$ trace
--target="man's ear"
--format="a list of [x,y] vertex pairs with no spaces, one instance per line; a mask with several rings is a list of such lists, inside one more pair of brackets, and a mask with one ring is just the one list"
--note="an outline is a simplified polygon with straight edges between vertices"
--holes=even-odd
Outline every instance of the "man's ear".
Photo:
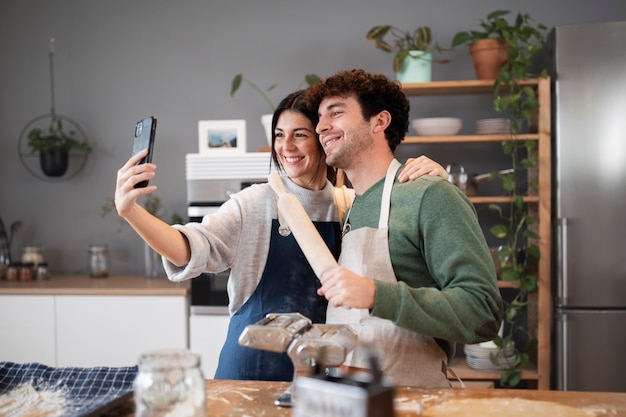
[[391,114],[387,110],[383,110],[372,118],[372,126],[374,133],[384,133],[385,129],[388,127],[391,122]]

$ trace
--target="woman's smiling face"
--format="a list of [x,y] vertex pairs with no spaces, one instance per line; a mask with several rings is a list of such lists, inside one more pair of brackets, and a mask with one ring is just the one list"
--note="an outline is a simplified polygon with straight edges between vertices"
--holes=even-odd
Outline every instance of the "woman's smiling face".
[[315,128],[307,117],[297,111],[286,110],[280,114],[276,124],[274,148],[281,164],[287,176],[299,186],[310,189],[319,190],[323,188],[326,182],[326,169],[325,156],[321,150]]

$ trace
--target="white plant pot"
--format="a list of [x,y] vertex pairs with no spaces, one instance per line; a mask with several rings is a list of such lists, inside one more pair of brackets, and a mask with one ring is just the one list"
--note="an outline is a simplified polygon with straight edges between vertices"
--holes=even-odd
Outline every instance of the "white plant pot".
[[265,114],[261,116],[261,121],[263,125],[266,136],[267,141],[269,146],[271,147],[272,137],[271,127],[272,123],[273,114]]
[[411,83],[430,82],[432,73],[432,57],[430,53],[426,53],[422,51],[409,51],[410,56],[406,57],[402,64],[401,70],[396,74],[397,80],[401,83]]

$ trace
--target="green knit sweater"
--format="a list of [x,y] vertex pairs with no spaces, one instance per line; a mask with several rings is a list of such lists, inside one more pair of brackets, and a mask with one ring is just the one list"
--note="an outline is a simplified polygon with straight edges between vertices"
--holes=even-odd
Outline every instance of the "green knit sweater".
[[[376,282],[375,302],[371,315],[390,320],[396,325],[434,338],[450,359],[455,355],[455,342],[471,344],[493,339],[497,335],[502,317],[502,299],[497,285],[495,269],[473,205],[456,187],[439,177],[423,176],[417,180],[404,183],[395,182],[392,192],[389,226],[389,245],[391,260],[398,283]],[[376,228],[378,223],[384,178],[361,195],[357,195],[349,218],[352,230],[366,226]]]

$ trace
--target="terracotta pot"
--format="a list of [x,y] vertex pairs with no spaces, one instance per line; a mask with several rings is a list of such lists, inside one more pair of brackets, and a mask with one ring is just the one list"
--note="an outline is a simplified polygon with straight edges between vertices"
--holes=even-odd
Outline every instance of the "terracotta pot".
[[495,39],[481,39],[470,44],[469,48],[474,64],[476,75],[478,80],[493,79],[497,79],[499,71],[508,58],[508,49],[503,41]]

